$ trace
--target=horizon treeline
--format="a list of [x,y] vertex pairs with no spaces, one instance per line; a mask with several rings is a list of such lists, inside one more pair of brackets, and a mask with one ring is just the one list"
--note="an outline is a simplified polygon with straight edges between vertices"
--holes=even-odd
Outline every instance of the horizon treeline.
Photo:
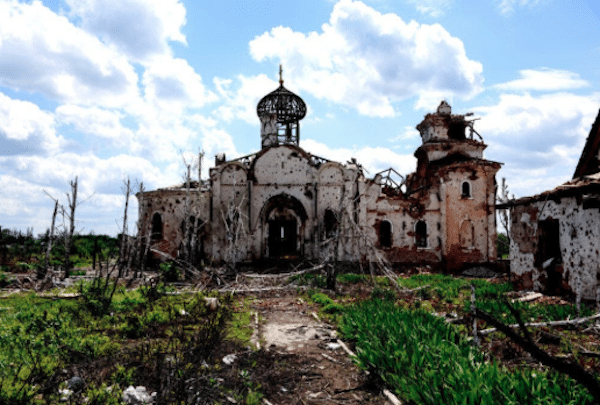
[[[35,269],[43,264],[50,237],[50,230],[46,231],[37,235],[33,235],[33,228],[28,228],[25,232],[21,230],[4,228],[0,227],[0,270],[6,272],[22,272]],[[75,267],[91,266],[95,268],[97,263],[100,263],[117,254],[120,246],[121,234],[116,237],[105,235],[97,235],[93,233],[85,235],[78,234],[74,235],[70,250],[71,260]],[[64,236],[60,233],[54,237],[50,254],[50,267],[57,267],[63,264],[65,253]]]

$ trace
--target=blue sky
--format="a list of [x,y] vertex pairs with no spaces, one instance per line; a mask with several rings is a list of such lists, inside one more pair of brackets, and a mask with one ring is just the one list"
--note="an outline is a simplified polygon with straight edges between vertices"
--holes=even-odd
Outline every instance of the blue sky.
[[90,197],[77,208],[77,231],[118,234],[124,202],[121,187],[127,177],[151,190],[181,182],[184,171],[182,155],[190,162],[200,149],[205,151],[204,178],[217,153],[223,152],[230,158],[256,152],[261,145],[255,107],[260,98],[277,87],[279,63],[283,64],[285,86],[300,95],[308,105],[308,114],[301,124],[301,146],[313,154],[344,162],[355,156],[372,175],[391,166],[404,175],[415,169],[414,150],[421,144],[415,126],[445,98],[457,113],[473,112],[478,119],[475,127],[488,145],[485,157],[505,163],[498,176],[506,178],[515,196],[533,195],[570,179],[588,133],[600,107],[600,4],[594,0],[340,0],[266,1],[118,0],[73,0],[27,1],[0,0],[0,226],[42,232],[49,226],[53,204],[46,192],[66,203],[69,180],[79,175],[81,199]]

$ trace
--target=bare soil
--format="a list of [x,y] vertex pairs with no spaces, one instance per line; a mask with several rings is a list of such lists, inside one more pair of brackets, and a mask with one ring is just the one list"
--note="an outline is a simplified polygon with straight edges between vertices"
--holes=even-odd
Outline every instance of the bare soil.
[[317,319],[311,314],[318,310],[292,294],[278,294],[261,298],[254,302],[253,309],[257,311],[262,319],[259,331],[260,341],[264,343],[264,351],[267,356],[274,356],[285,360],[286,366],[279,370],[264,370],[268,377],[264,379],[263,388],[267,400],[274,404],[382,404],[386,402],[375,385],[369,383],[366,375],[355,366],[348,355],[337,342],[337,335],[334,327]]

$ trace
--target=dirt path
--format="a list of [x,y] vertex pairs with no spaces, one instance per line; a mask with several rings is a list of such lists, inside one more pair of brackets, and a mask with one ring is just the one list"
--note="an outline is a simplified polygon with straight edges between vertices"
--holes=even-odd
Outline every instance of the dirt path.
[[337,335],[334,327],[318,320],[311,314],[317,310],[296,296],[280,294],[271,297],[259,298],[253,303],[253,309],[258,313],[261,320],[258,335],[260,343],[264,348],[266,354],[278,357],[271,375],[265,377],[267,384],[263,384],[263,392],[268,403],[274,404],[386,404],[385,398],[376,391],[367,387],[365,373],[360,371],[352,362],[348,355],[337,342]]

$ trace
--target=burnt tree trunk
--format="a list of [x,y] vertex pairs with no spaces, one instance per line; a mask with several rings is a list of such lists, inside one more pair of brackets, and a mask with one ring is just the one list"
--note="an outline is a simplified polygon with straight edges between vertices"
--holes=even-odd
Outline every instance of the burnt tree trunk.
[[59,205],[57,200],[55,200],[55,205],[52,218],[51,227],[50,227],[48,243],[45,256],[44,265],[38,273],[37,278],[42,280],[46,276],[49,265],[50,259],[50,255],[53,243],[54,235],[55,223]]
[[67,194],[70,212],[68,216],[69,222],[69,227],[65,235],[65,247],[64,270],[64,278],[68,278],[70,274],[71,266],[70,258],[70,254],[72,239],[75,229],[75,212],[77,204],[78,177],[75,177],[75,180],[70,182],[71,189],[72,191],[72,195]]

